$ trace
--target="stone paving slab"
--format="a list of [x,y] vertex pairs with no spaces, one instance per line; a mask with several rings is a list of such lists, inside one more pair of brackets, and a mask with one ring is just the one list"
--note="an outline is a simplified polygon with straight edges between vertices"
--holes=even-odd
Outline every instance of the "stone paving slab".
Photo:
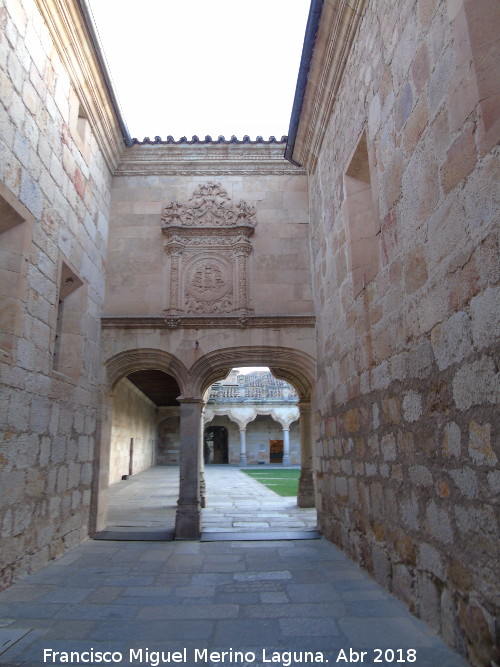
[[[283,532],[311,534],[315,527],[315,510],[299,510],[294,499],[281,497],[231,466],[210,466],[206,470],[208,507],[204,512],[204,533],[210,541],[88,541],[0,594],[0,627],[19,639],[0,650],[1,667],[41,667],[48,664],[99,665],[107,664],[81,655],[81,660],[43,659],[45,649],[62,652],[115,652],[121,659],[113,664],[155,667],[162,664],[207,665],[238,665],[261,667],[312,664],[338,664],[389,665],[406,663],[420,667],[458,667],[465,664],[461,657],[446,647],[435,634],[324,538],[312,540],[282,540]],[[135,476],[111,488],[110,531],[148,534],[173,527],[177,497],[178,469],[163,467]],[[240,531],[251,541],[238,541]],[[224,540],[212,542],[223,532]]]
[[[281,497],[254,479],[244,474],[237,466],[223,465],[210,465],[205,467],[206,499],[207,506],[202,511],[203,532],[250,532],[280,530],[311,530],[316,528],[316,512],[314,508],[309,509],[299,508],[295,497]],[[179,468],[175,466],[157,466],[111,485],[109,493],[108,526],[100,535],[98,539],[128,539],[141,540],[141,536],[134,533],[149,530],[167,531],[166,540],[174,531],[179,486]]]
[[[122,665],[153,665],[145,651],[185,652],[184,665],[301,665],[306,663],[288,657],[288,651],[308,651],[333,664],[346,664],[342,651],[366,652],[362,665],[401,664],[393,661],[375,662],[376,651],[402,651],[407,663],[423,667],[459,667],[465,664],[461,657],[446,647],[426,625],[410,615],[404,606],[383,589],[324,538],[309,541],[219,542],[103,542],[89,541],[0,594],[0,627],[13,632],[29,632],[0,655],[1,666],[41,667],[45,664],[69,664],[56,660],[43,663],[43,650],[64,651],[119,651]],[[202,651],[247,651],[249,660],[241,661],[206,655]],[[130,649],[143,651],[141,659],[130,657]],[[99,665],[105,663],[76,661],[74,665]],[[270,662],[274,650],[279,660]]]

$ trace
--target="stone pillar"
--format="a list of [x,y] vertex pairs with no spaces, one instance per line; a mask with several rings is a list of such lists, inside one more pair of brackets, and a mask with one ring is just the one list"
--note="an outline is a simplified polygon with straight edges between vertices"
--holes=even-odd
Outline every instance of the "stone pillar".
[[240,429],[240,467],[243,467],[247,465],[246,446],[246,429]]
[[106,388],[101,388],[101,410],[96,427],[97,434],[93,464],[93,476],[89,526],[89,534],[92,536],[106,527],[107,523],[110,458],[113,403],[112,394]]
[[289,436],[289,429],[283,428],[283,457],[282,463],[285,467],[290,465],[290,456],[289,451],[290,447]]
[[300,413],[300,435],[301,457],[301,470],[299,482],[297,501],[298,506],[304,508],[315,507],[315,499],[312,448],[312,430],[311,407],[310,402],[301,401],[298,405]]
[[199,449],[200,471],[200,504],[201,508],[206,508],[206,490],[205,473],[204,450],[204,432],[205,428],[204,415],[204,409],[205,405],[203,404],[202,412],[200,422],[200,445]]
[[175,539],[199,539],[201,530],[200,493],[200,441],[203,401],[199,398],[182,398],[178,399],[180,406],[180,484],[178,506],[176,516]]

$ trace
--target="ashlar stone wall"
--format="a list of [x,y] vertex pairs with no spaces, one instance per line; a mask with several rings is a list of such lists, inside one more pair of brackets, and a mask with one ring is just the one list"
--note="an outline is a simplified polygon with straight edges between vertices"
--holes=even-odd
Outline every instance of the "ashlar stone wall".
[[[247,302],[243,307],[256,314],[311,314],[312,302],[308,245],[308,213],[307,180],[303,172],[283,160],[283,145],[227,144],[226,145],[211,144],[177,145],[138,145],[127,149],[113,183],[107,281],[106,312],[107,316],[165,316],[174,313],[171,293],[174,268],[173,250],[166,250],[166,238],[162,231],[162,212],[173,203],[177,206],[189,206],[191,198],[206,184],[219,184],[227,196],[226,204],[236,206],[242,201],[255,209],[256,229],[249,239],[246,273]],[[182,257],[180,261],[178,306],[181,314],[210,314],[210,310],[197,312],[185,304],[184,281],[190,277],[183,275]],[[237,308],[229,307],[215,314],[234,314]]]
[[124,378],[118,384],[113,393],[112,410],[112,421],[110,459],[110,472],[109,483],[113,484],[121,480],[123,475],[135,474],[151,467],[155,461],[155,449],[158,436],[156,422],[156,405],[128,380]]
[[500,169],[498,146],[498,47],[499,3],[486,1],[382,0],[376,3],[366,2],[315,169],[310,176],[311,229],[318,344],[317,479],[319,525],[321,530],[442,634],[446,641],[478,665],[490,665],[498,645],[499,579],[499,393],[498,352],[500,301],[498,239],[498,188]]
[[180,411],[178,407],[159,408],[158,425],[158,434],[156,451],[155,456],[155,465],[179,465],[180,459]]
[[0,202],[2,222],[0,237],[1,281],[1,331],[0,369],[2,384],[0,412],[1,433],[0,460],[0,586],[6,586],[15,578],[36,568],[87,536],[98,404],[100,315],[104,296],[104,266],[111,176],[109,166],[81,109],[82,103],[35,2],[28,0],[11,0],[0,5]]

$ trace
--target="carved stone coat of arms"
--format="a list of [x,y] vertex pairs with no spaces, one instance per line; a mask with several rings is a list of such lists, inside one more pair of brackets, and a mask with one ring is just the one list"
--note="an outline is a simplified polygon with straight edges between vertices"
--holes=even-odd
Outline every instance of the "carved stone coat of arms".
[[170,274],[169,305],[166,311],[169,316],[224,314],[245,314],[248,310],[247,260],[252,248],[250,240],[256,225],[255,208],[244,201],[235,204],[220,184],[208,183],[199,187],[186,204],[172,202],[162,210],[162,231],[166,239],[165,247],[170,259]]

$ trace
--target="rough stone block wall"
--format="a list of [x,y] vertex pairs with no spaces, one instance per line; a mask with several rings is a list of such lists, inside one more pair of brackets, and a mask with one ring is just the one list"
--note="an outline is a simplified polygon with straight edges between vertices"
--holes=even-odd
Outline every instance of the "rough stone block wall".
[[121,480],[123,475],[129,475],[131,437],[133,440],[132,465],[132,474],[146,470],[154,464],[155,449],[158,434],[156,423],[156,405],[128,380],[124,378],[118,384],[113,393],[112,423],[110,455],[110,470],[109,483],[113,484]]
[[[498,52],[499,3],[493,1],[384,0],[366,4],[315,171],[310,178],[311,226],[318,341],[317,460],[318,513],[320,529],[441,633],[446,641],[478,666],[498,660],[499,566],[499,391],[498,352],[500,303],[498,237],[498,185],[500,181],[498,98],[500,90]],[[379,253],[378,272],[358,293],[353,286],[351,249],[348,243],[349,212],[345,204],[345,176],[365,132],[373,200],[380,230],[366,236]]]
[[[24,268],[20,273],[17,325],[9,345],[0,356],[2,384],[0,466],[0,586],[8,585],[15,577],[33,570],[87,536],[97,415],[100,317],[103,298],[110,174],[91,133],[84,144],[69,122],[78,100],[34,2],[11,0],[0,4],[0,176],[6,195],[26,209],[33,218],[19,251]],[[80,324],[71,323],[71,343],[81,362],[72,378],[54,370],[53,361],[62,262],[67,263],[82,282]],[[0,244],[11,242],[5,237]]]

